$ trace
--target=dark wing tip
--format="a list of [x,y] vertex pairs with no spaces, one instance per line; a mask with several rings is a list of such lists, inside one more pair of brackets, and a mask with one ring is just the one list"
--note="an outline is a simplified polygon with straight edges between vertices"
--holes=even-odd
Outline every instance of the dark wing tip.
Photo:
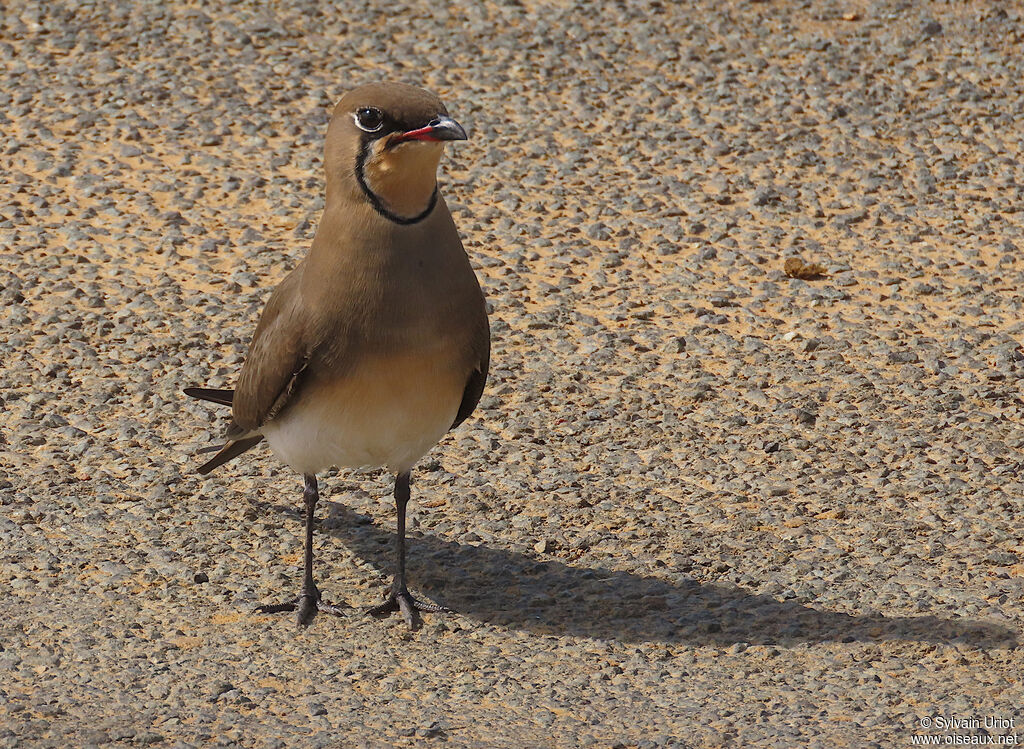
[[476,368],[468,378],[456,417],[450,429],[455,429],[469,417],[475,409],[479,401],[483,391],[487,376],[486,368]]

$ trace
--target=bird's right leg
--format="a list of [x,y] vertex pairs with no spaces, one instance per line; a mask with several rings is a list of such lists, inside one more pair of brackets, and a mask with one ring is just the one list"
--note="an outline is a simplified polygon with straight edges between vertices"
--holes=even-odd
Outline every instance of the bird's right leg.
[[288,611],[297,611],[297,622],[301,627],[310,624],[317,613],[322,612],[338,615],[343,614],[343,609],[337,606],[330,605],[322,601],[320,592],[314,581],[313,572],[313,534],[315,522],[315,508],[319,498],[316,475],[308,474],[304,476],[305,486],[303,495],[305,508],[305,525],[304,576],[302,592],[298,598],[284,603],[263,605],[256,608],[257,613],[276,613]]

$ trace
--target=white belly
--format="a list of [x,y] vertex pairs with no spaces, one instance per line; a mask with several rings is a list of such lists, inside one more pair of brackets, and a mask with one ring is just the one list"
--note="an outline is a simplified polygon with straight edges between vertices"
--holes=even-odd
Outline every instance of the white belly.
[[385,466],[397,473],[405,472],[449,431],[458,411],[467,375],[448,366],[448,357],[413,355],[403,355],[364,361],[350,376],[332,381],[314,381],[276,418],[264,425],[261,431],[275,455],[292,468],[304,474],[312,474],[332,466],[356,468]]

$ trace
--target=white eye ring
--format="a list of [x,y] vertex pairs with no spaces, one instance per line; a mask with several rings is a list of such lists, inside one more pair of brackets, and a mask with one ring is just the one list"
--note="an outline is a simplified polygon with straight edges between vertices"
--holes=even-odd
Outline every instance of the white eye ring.
[[360,107],[353,115],[353,120],[357,127],[365,132],[372,133],[379,131],[383,127],[384,121],[383,115],[379,109],[372,107]]

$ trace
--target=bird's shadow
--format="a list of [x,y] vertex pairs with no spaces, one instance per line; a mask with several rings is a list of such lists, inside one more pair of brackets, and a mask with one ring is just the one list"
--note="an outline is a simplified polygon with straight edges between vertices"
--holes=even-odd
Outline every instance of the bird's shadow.
[[[692,645],[779,644],[898,640],[967,644],[980,647],[1015,647],[1017,632],[1000,624],[959,618],[948,619],[928,614],[917,616],[888,616],[878,613],[856,615],[820,609],[800,602],[751,593],[733,585],[702,583],[676,575],[680,582],[598,567],[578,567],[556,560],[539,558],[489,545],[470,546],[427,535],[410,536],[408,559],[410,588],[458,613],[491,624],[544,634],[578,636],[632,642],[680,642]],[[334,502],[324,502],[328,511],[318,530],[340,539],[354,553],[389,575],[393,572],[394,532],[377,526],[371,517]],[[296,508],[275,504],[263,507],[299,518]]]

